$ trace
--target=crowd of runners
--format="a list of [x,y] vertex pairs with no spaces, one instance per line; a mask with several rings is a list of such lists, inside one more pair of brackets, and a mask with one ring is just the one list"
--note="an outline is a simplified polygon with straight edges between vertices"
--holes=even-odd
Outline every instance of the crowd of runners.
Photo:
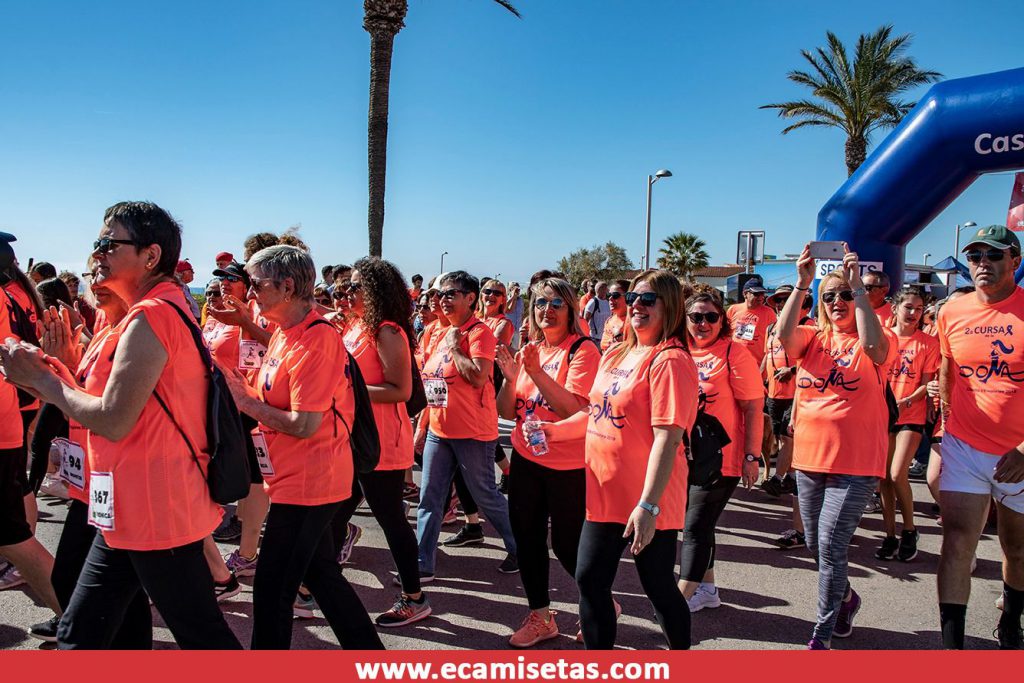
[[[847,579],[849,544],[865,512],[880,506],[885,530],[876,558],[914,562],[918,541],[909,476],[924,476],[941,513],[943,541],[938,570],[938,615],[944,648],[962,649],[975,548],[993,509],[1003,556],[1003,592],[994,635],[1003,649],[1020,649],[1024,588],[1024,395],[1024,295],[1013,279],[1022,257],[1018,236],[1001,225],[976,229],[963,251],[974,283],[938,301],[875,270],[863,275],[855,252],[815,285],[815,263],[806,247],[796,263],[795,283],[768,291],[757,276],[744,281],[741,303],[729,306],[719,291],[656,269],[608,282],[569,283],[558,271],[538,270],[526,287],[455,270],[409,284],[393,263],[374,257],[317,269],[308,248],[295,233],[252,235],[238,258],[225,251],[210,262],[202,307],[191,294],[194,266],[180,259],[182,229],[164,209],[146,202],[124,202],[107,209],[84,274],[60,273],[46,262],[21,270],[15,236],[0,232],[0,342],[0,590],[25,585],[55,613],[29,632],[62,648],[151,649],[154,607],[181,648],[241,648],[217,604],[239,593],[239,577],[253,577],[252,649],[290,648],[294,616],[311,617],[318,608],[345,649],[381,649],[378,628],[403,628],[459,603],[430,604],[437,547],[481,544],[483,516],[501,539],[507,555],[493,570],[521,576],[523,612],[509,645],[528,648],[570,627],[588,650],[612,648],[621,609],[611,590],[626,549],[670,648],[689,649],[691,613],[722,605],[715,570],[715,529],[738,485],[792,498],[793,529],[779,529],[779,547],[807,547],[818,565],[817,611],[807,647],[817,651],[851,635],[862,598]],[[380,525],[394,561],[395,604],[372,618],[342,571],[363,531],[350,520],[363,501]],[[34,537],[37,493],[71,500],[58,547],[53,555]],[[557,623],[549,598],[550,551],[579,588],[578,624]],[[510,457],[498,442],[499,417],[513,422]],[[442,526],[462,516],[464,526],[442,541]],[[223,558],[216,541],[237,540],[238,548]]]

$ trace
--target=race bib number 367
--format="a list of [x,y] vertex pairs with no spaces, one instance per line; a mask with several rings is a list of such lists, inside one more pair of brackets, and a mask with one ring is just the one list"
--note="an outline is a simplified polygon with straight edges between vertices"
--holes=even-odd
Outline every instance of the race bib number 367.
[[88,520],[89,524],[102,530],[111,531],[115,530],[114,503],[114,485],[112,473],[108,472],[91,472],[90,479]]

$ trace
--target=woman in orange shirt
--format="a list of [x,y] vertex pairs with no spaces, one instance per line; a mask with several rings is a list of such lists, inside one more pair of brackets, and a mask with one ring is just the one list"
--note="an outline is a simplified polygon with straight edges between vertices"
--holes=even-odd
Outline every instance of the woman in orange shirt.
[[58,629],[58,645],[62,648],[108,648],[129,606],[143,589],[153,601],[181,648],[236,649],[240,647],[217,606],[210,570],[203,556],[203,540],[219,523],[222,509],[212,501],[204,476],[208,464],[206,387],[210,377],[182,315],[190,309],[173,277],[181,246],[181,228],[162,208],[147,202],[124,202],[108,208],[94,250],[97,278],[131,307],[115,331],[120,334],[107,383],[90,391],[80,388],[66,367],[20,346],[5,354],[9,377],[56,407],[88,431],[86,450],[89,468],[89,523],[100,528]]
[[629,282],[625,280],[614,280],[609,288],[608,298],[611,314],[605,323],[600,344],[601,352],[605,351],[613,344],[623,341],[626,326],[627,306],[624,298],[629,288]]
[[316,600],[342,646],[348,649],[379,649],[383,647],[363,605],[338,566],[329,527],[343,500],[351,496],[354,468],[349,433],[354,421],[355,403],[345,347],[340,334],[317,312],[312,295],[317,273],[307,252],[292,246],[278,245],[256,252],[246,265],[253,293],[263,316],[278,327],[270,339],[265,360],[251,387],[237,370],[230,385],[240,410],[260,422],[253,434],[260,467],[271,503],[254,581],[252,649],[288,649],[291,643],[293,602],[301,583],[305,585]]
[[[884,476],[888,441],[888,418],[885,373],[897,353],[896,335],[882,328],[863,287],[857,255],[847,250],[842,267],[823,277],[819,286],[818,327],[797,326],[801,316],[798,295],[788,298],[778,325],[780,340],[790,358],[801,361],[796,382],[793,468],[797,470],[799,503],[808,547],[819,567],[817,623],[807,649],[830,649],[832,636],[844,638],[853,634],[853,620],[862,602],[848,582],[848,545],[880,477]],[[815,264],[806,245],[797,263],[798,277],[797,292],[807,292],[814,278]]]
[[[478,310],[478,316],[492,331],[499,347],[511,347],[515,330],[511,320],[505,314],[507,303],[506,287],[500,280],[488,279],[483,282]],[[507,494],[508,479],[510,463],[500,443],[496,443],[494,459],[502,473],[498,484],[500,492]],[[496,364],[494,370],[494,385],[496,395],[500,390],[504,382],[504,376]],[[477,514],[475,522],[479,522]]]
[[758,364],[745,345],[733,342],[728,318],[718,293],[700,292],[686,299],[688,347],[697,369],[701,391],[705,394],[706,412],[719,420],[731,441],[724,449],[721,471],[706,481],[690,481],[688,485],[687,508],[681,554],[679,587],[692,612],[721,606],[719,591],[715,585],[715,530],[717,522],[737,485],[741,482],[749,490],[759,477],[760,448],[763,436],[764,389]]
[[590,394],[589,411],[543,427],[550,445],[585,437],[587,474],[586,517],[578,551],[576,579],[580,595],[580,613],[584,642],[588,649],[609,649],[615,646],[616,612],[611,590],[624,548],[629,547],[644,589],[653,604],[667,642],[672,649],[690,648],[690,612],[675,580],[676,541],[685,519],[687,469],[683,437],[692,427],[696,416],[698,381],[695,366],[687,350],[684,305],[681,287],[676,276],[666,271],[649,270],[634,279],[626,299],[631,311],[624,343],[611,347],[602,360]]

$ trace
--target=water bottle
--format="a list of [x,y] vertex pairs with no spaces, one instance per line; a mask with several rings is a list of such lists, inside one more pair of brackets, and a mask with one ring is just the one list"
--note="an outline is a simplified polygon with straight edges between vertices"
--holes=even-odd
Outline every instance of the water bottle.
[[548,453],[548,448],[545,435],[540,423],[535,416],[533,411],[527,411],[523,425],[523,427],[527,440],[527,444],[532,455],[536,457],[542,456]]

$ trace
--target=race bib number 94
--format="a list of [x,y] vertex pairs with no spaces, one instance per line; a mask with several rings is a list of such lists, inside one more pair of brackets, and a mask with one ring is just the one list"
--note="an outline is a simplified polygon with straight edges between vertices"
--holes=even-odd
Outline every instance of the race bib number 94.
[[59,476],[65,483],[83,491],[85,486],[84,469],[85,453],[80,445],[63,438],[55,438],[52,443],[53,447],[60,453],[60,465]]

